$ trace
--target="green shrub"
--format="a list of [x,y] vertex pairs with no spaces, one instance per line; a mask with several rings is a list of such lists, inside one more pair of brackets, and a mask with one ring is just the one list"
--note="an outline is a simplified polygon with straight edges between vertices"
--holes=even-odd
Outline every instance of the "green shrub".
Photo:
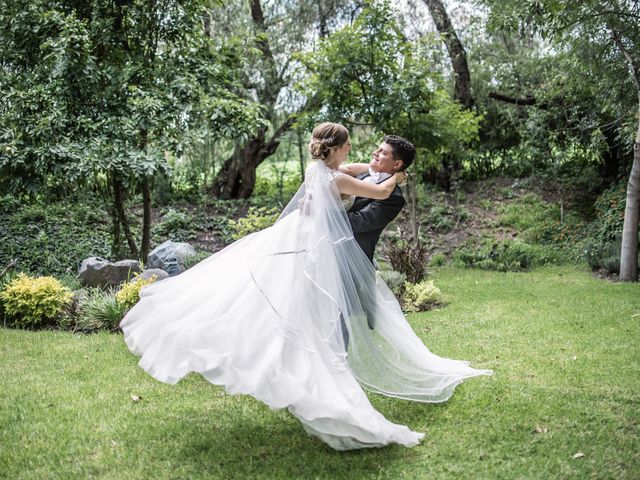
[[618,274],[620,269],[621,240],[620,238],[609,242],[596,242],[592,240],[586,242],[584,254],[586,261],[592,270],[604,269],[609,273],[613,273]]
[[160,240],[170,239],[176,241],[185,241],[193,239],[198,231],[199,227],[195,219],[191,217],[188,211],[181,210],[177,210],[173,208],[163,209],[163,212],[160,222],[154,226],[153,234]]
[[624,220],[624,215],[626,203],[626,181],[621,181],[606,190],[599,196],[595,203],[595,218],[592,227],[590,238],[597,243],[604,244],[616,241],[617,238],[621,237]]
[[443,299],[442,294],[439,288],[435,286],[433,280],[423,280],[423,281],[415,284],[407,282],[405,284],[405,290],[403,300],[403,306],[406,311],[413,312],[425,311],[443,303]]
[[487,270],[506,271],[511,271],[515,272],[528,270],[534,267],[550,264],[560,264],[566,261],[562,252],[551,246],[529,244],[517,239],[499,242],[491,241],[478,246],[464,247],[454,252],[454,265]]
[[184,267],[188,269],[192,267],[201,261],[207,258],[213,254],[207,251],[197,251],[195,255],[192,255],[186,258],[183,263]]
[[12,259],[17,260],[17,269],[32,275],[53,275],[57,277],[64,274],[76,274],[80,261],[90,256],[108,257],[111,249],[111,223],[107,210],[104,205],[93,199],[50,204],[21,204],[13,201],[11,209],[0,208],[0,265],[6,264]]
[[446,264],[446,257],[445,255],[441,253],[437,253],[432,256],[430,261],[430,265],[434,267],[443,266]]
[[5,288],[0,294],[0,300],[6,315],[12,320],[13,325],[20,328],[29,328],[42,326],[55,323],[56,319],[64,312],[71,302],[72,298],[71,291],[65,287],[56,279],[52,277],[40,277],[34,278],[21,273],[8,283]]
[[141,279],[124,283],[115,295],[116,301],[123,306],[124,309],[127,310],[134,306],[139,300],[139,293],[141,288],[152,283],[157,279],[154,275],[152,278],[145,279]]
[[61,325],[72,330],[88,333],[100,330],[116,330],[126,311],[126,306],[118,301],[116,297],[116,293],[112,290],[103,290],[96,288],[82,291],[78,299],[77,313],[67,325]]
[[394,270],[382,270],[378,272],[383,281],[384,281],[392,292],[397,298],[401,298],[404,292],[404,287],[406,280],[406,276],[402,273],[398,272]]
[[231,227],[233,231],[232,237],[235,241],[247,235],[269,227],[275,223],[279,215],[279,211],[275,208],[259,207],[250,207],[246,216],[237,220],[230,221]]

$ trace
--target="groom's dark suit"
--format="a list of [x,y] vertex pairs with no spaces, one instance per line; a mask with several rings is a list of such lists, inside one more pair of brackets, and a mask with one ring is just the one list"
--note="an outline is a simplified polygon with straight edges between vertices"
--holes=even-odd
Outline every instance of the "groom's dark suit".
[[[375,200],[368,198],[356,197],[353,206],[349,209],[347,213],[354,235],[355,240],[367,256],[372,263],[376,245],[383,230],[398,214],[405,204],[405,200],[402,194],[400,187],[396,186],[390,196],[384,200]],[[358,179],[365,179],[370,175],[367,173],[357,176]]]
[[[383,230],[398,214],[406,203],[400,188],[396,186],[390,196],[384,200],[376,200],[368,198],[356,197],[353,206],[348,210],[347,214],[354,234],[354,238],[360,247],[372,263],[376,245]],[[375,277],[366,279],[360,278],[353,280],[370,329],[374,329],[376,313],[375,308],[376,299],[369,296],[374,292],[374,288],[359,288],[367,284],[371,285],[376,283]],[[349,334],[343,320],[342,330],[345,347],[349,344]],[[364,181],[370,174],[366,173],[356,177]]]

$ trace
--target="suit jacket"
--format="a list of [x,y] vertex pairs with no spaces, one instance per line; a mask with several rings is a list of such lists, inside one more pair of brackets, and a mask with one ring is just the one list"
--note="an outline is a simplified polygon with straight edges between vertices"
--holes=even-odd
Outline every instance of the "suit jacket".
[[[405,200],[403,196],[400,188],[396,186],[390,196],[384,200],[376,200],[368,198],[356,197],[353,206],[348,210],[347,215],[354,233],[355,240],[367,256],[372,263],[376,245],[383,230],[398,214],[405,204]],[[356,177],[359,179],[364,179],[370,175],[366,173]]]

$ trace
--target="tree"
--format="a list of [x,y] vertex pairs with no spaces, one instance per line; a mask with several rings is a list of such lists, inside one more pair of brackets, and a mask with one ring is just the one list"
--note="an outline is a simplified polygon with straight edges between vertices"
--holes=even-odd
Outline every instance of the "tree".
[[549,36],[558,46],[575,54],[582,61],[583,73],[590,74],[592,83],[598,82],[610,91],[626,91],[619,94],[622,98],[626,92],[635,91],[637,95],[638,114],[636,129],[621,124],[622,132],[627,131],[628,144],[633,146],[633,158],[628,180],[626,206],[622,236],[620,280],[636,281],[638,277],[638,224],[640,217],[640,99],[640,5],[636,2],[613,0],[591,0],[583,2],[559,2],[552,0],[517,2],[501,2],[486,0],[492,11],[494,24],[515,28],[522,24],[533,25],[542,33]]
[[322,107],[316,111],[315,116],[343,122],[348,125],[369,125],[382,132],[398,134],[412,141],[421,152],[418,169],[424,170],[439,163],[444,155],[460,148],[477,134],[479,118],[451,99],[444,89],[442,80],[429,63],[429,52],[434,46],[426,39],[415,42],[407,41],[388,2],[376,1],[369,3],[353,23],[332,34],[329,38],[321,42],[317,51],[302,57],[303,62],[312,74],[300,87],[315,92]]
[[[145,259],[150,247],[152,184],[156,173],[167,169],[166,153],[178,156],[206,129],[221,137],[247,138],[260,124],[255,106],[231,93],[236,60],[204,34],[205,16],[209,7],[208,2],[197,0],[167,0],[115,2],[106,0],[62,1],[3,1],[0,16],[3,101],[0,106],[3,129],[0,139],[0,179],[3,187],[15,192],[36,192],[51,184],[64,184],[67,189],[76,188],[79,181],[89,181],[97,176],[107,176],[110,186],[115,254],[123,229],[131,254]],[[124,210],[125,195],[138,189],[142,192],[143,216],[141,241],[138,249]]]
[[352,6],[353,2],[333,0],[311,1],[285,1],[269,3],[258,0],[248,0],[249,12],[244,11],[245,2],[230,2],[224,13],[215,22],[221,32],[232,37],[245,33],[249,41],[244,40],[245,76],[243,82],[243,94],[260,104],[266,121],[248,140],[237,141],[233,153],[223,164],[214,181],[213,194],[222,198],[247,198],[252,194],[256,179],[256,168],[267,158],[275,153],[284,135],[293,127],[301,113],[306,111],[314,105],[313,93],[292,95],[291,85],[295,82],[298,71],[293,53],[311,48],[316,37],[327,37],[339,20]]
[[456,32],[441,0],[423,0],[429,10],[437,29],[441,36],[447,48],[454,74],[454,98],[458,101],[466,108],[472,108],[474,101],[471,92],[471,81],[465,49]]

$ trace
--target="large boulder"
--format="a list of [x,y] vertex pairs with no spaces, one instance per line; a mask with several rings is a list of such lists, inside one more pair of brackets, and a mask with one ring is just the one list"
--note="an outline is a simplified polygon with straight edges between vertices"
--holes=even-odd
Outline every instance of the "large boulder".
[[90,257],[82,261],[79,271],[79,280],[82,285],[86,287],[107,287],[116,286],[123,282],[133,278],[134,274],[142,272],[140,262],[133,260],[123,260],[116,262],[110,262],[99,257]]
[[168,239],[148,254],[147,265],[148,268],[159,268],[169,273],[169,276],[174,276],[186,270],[184,263],[187,258],[196,254],[195,249],[187,243],[181,242],[174,242]]

